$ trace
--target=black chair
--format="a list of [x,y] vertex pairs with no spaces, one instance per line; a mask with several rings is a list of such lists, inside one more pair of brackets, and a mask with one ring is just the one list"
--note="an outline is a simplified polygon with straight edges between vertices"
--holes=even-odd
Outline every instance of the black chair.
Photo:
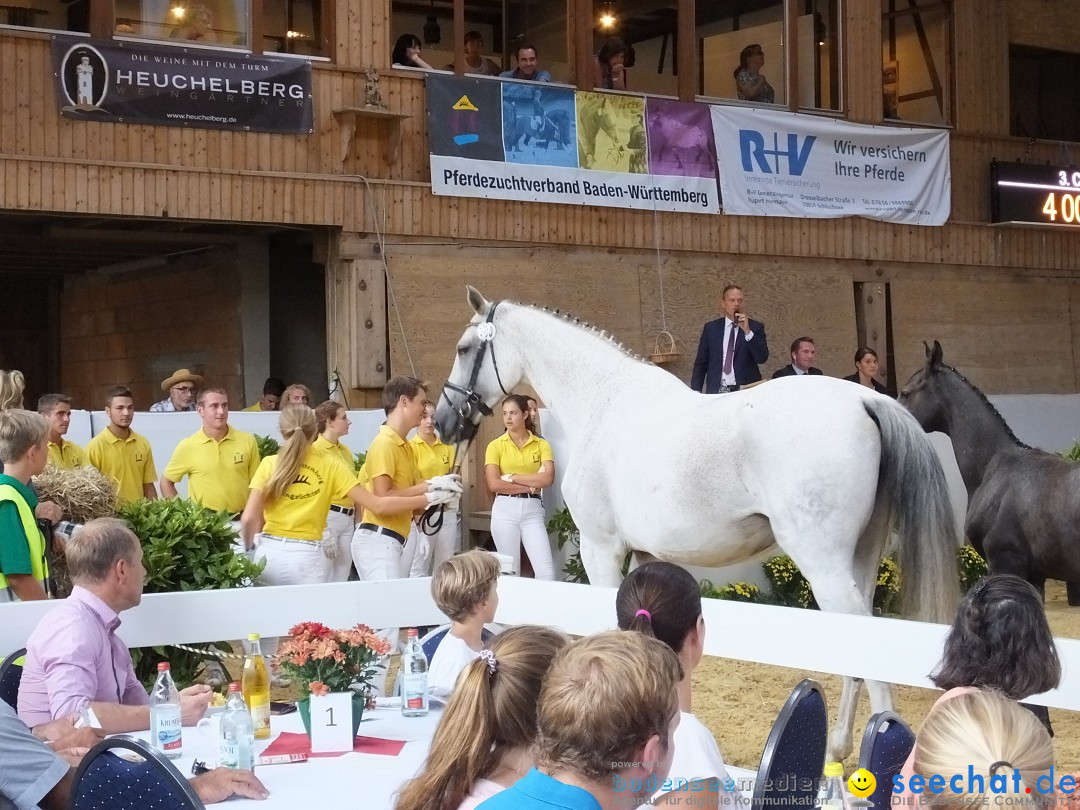
[[[104,739],[89,750],[76,771],[68,810],[140,810],[151,807],[155,810],[205,810],[205,806],[187,780],[168,759],[145,742],[130,736],[123,735]],[[117,755],[116,750],[132,751],[137,757]]]
[[815,804],[822,775],[826,751],[828,724],[826,701],[820,685],[811,679],[804,679],[793,690],[780,712],[767,739],[759,767],[751,802],[754,810],[772,810],[777,807],[811,807]]
[[871,772],[876,780],[875,790],[868,798],[875,808],[890,807],[892,792],[892,778],[899,773],[914,747],[916,736],[899,716],[889,710],[873,714],[866,727],[860,748],[859,767]]
[[0,664],[0,698],[13,709],[17,710],[18,695],[23,669],[23,658],[27,650],[23,648],[7,656]]

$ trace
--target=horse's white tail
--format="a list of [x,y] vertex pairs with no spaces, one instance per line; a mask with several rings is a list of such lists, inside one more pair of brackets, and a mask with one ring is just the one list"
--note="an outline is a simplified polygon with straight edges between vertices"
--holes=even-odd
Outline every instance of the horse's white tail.
[[901,581],[901,599],[906,613],[920,620],[947,623],[952,622],[959,595],[956,550],[959,544],[946,479],[940,460],[919,424],[903,407],[889,400],[875,398],[865,402],[867,413],[878,426],[881,438],[881,452],[878,497],[888,497],[891,503],[891,524],[899,539],[899,561]]

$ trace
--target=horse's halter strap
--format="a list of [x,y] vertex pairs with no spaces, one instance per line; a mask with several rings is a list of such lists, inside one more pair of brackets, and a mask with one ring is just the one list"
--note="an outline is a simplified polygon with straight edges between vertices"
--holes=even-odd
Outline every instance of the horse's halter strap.
[[[496,334],[496,330],[493,320],[499,302],[493,302],[484,321],[475,325],[480,343],[480,347],[471,370],[467,386],[463,388],[448,381],[444,387],[442,395],[450,406],[455,409],[462,423],[471,420],[475,408],[484,416],[490,416],[493,412],[476,393],[475,388],[486,354],[490,349],[492,362],[498,384],[504,395],[510,395],[502,383],[493,347],[493,341]],[[456,407],[446,394],[447,388],[461,394],[465,397]]]
[[[501,380],[492,344],[496,333],[493,319],[499,302],[493,302],[484,321],[475,325],[481,345],[469,377],[469,382],[465,388],[447,381],[443,389],[442,396],[456,413],[459,427],[470,421],[475,409],[485,416],[490,416],[493,412],[476,393],[475,386],[487,351],[491,350],[491,357],[497,380],[504,394],[509,395]],[[443,524],[445,505],[428,506],[419,522],[419,528],[425,535],[432,536],[438,533]],[[460,464],[472,440],[458,438],[455,444],[455,464],[453,471],[460,469]],[[456,407],[446,394],[447,389],[463,394],[465,398]]]

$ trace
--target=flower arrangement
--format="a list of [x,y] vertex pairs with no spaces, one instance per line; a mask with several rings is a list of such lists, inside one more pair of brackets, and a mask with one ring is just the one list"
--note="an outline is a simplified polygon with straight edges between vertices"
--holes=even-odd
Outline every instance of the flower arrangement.
[[970,545],[965,544],[957,548],[957,557],[960,579],[961,591],[965,593],[980,579],[988,574],[988,567],[983,557]]
[[305,698],[310,694],[321,696],[334,692],[354,691],[360,693],[366,690],[375,674],[378,659],[390,653],[390,643],[379,636],[368,626],[360,624],[345,630],[333,630],[318,622],[303,622],[290,629],[288,638],[282,642],[275,660],[279,668],[299,685]]
[[738,582],[721,587],[716,586],[708,580],[702,580],[700,584],[702,598],[713,598],[734,601],[762,604],[766,604],[770,601],[761,591],[759,587],[752,583]]

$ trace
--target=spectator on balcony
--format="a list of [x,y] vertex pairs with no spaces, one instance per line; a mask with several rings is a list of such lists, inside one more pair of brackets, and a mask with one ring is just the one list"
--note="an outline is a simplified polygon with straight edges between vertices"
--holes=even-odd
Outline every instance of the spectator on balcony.
[[518,66],[512,70],[508,70],[499,74],[501,78],[506,78],[524,81],[551,82],[552,78],[549,72],[538,68],[537,49],[530,43],[524,42],[518,46],[515,54]]
[[771,104],[775,102],[775,91],[764,76],[760,72],[765,62],[763,50],[759,44],[752,44],[745,47],[740,53],[740,63],[733,73],[737,91],[737,97],[741,100],[753,101]]
[[265,381],[262,390],[262,395],[256,403],[242,410],[246,412],[276,411],[280,410],[282,397],[285,390],[285,384],[281,379],[274,377],[268,377]]
[[625,69],[631,66],[632,60],[628,58],[631,50],[624,41],[616,37],[611,37],[605,41],[598,53],[594,63],[595,85],[596,89],[615,90],[627,90],[626,84]]
[[[472,30],[466,33],[464,42],[465,56],[465,72],[471,74],[493,76],[500,76],[500,68],[494,61],[489,58],[482,56],[484,41],[480,32]],[[446,69],[454,71],[454,64],[449,64]]]
[[394,67],[400,67],[419,68],[425,70],[433,70],[432,66],[427,63],[420,57],[422,46],[421,40],[416,35],[410,34],[404,34],[398,38],[392,53],[392,63]]

